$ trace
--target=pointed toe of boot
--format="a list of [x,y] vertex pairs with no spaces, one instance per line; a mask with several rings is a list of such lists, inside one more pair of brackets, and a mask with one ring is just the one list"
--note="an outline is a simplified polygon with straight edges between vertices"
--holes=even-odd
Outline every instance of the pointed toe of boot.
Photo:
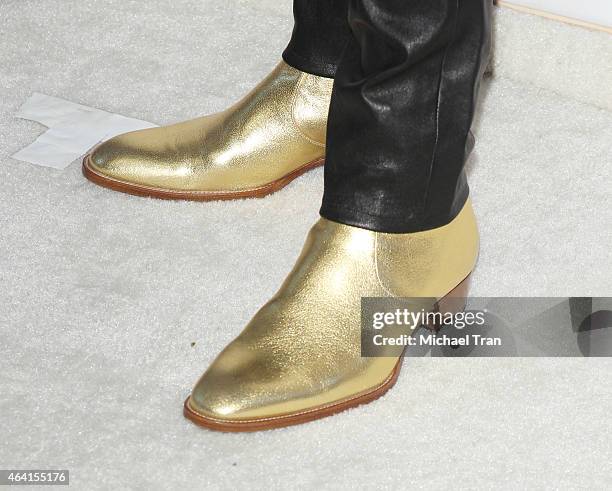
[[95,148],[88,157],[88,164],[92,170],[106,177],[129,182],[134,179],[136,173],[134,167],[136,167],[139,159],[137,148],[138,132],[132,132],[120,135],[114,137]]
[[[98,184],[114,189],[135,194],[146,194],[147,189],[153,190],[157,187],[164,186],[164,160],[163,149],[157,148],[156,142],[161,135],[161,128],[151,128],[127,133],[116,136],[97,146],[83,161],[83,171],[86,177]],[[144,192],[139,193],[138,189]]]
[[266,422],[261,420],[258,414],[270,412],[273,405],[267,403],[267,391],[261,389],[265,384],[257,373],[256,367],[252,366],[246,353],[238,354],[239,350],[232,350],[230,346],[230,352],[234,351],[235,355],[225,351],[200,378],[185,403],[184,413],[186,417],[202,426],[221,431],[242,431],[257,430],[261,424]]

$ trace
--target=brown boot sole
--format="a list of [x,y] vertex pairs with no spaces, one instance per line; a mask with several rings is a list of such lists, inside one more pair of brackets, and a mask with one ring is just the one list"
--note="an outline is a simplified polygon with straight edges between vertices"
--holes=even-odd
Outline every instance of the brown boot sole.
[[[271,429],[304,423],[332,415],[350,408],[363,404],[371,402],[385,394],[396,382],[400,372],[403,357],[400,357],[391,374],[381,385],[367,392],[337,403],[310,409],[302,412],[293,413],[265,418],[238,420],[231,421],[212,418],[199,413],[190,406],[190,396],[185,400],[183,413],[185,417],[198,425],[212,430],[228,432],[248,432]],[[470,274],[462,282],[444,297],[439,300],[433,310],[443,313],[451,312],[455,313],[461,311],[465,308],[465,299],[469,290]],[[425,326],[428,328],[437,331],[439,327],[433,326]]]
[[92,166],[90,161],[91,153],[83,158],[82,169],[83,175],[89,180],[98,185],[116,191],[138,196],[170,200],[210,201],[219,200],[228,200],[250,198],[260,198],[280,190],[296,178],[312,169],[324,164],[325,159],[321,158],[308,163],[298,168],[281,178],[259,187],[245,190],[221,192],[207,191],[192,191],[170,190],[125,182],[101,175]]

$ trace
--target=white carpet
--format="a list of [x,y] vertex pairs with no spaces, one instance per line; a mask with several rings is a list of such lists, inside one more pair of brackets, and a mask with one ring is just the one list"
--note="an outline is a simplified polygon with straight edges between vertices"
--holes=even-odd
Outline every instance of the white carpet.
[[504,9],[498,9],[499,14],[495,23],[496,49],[494,67],[497,76],[509,78],[518,82],[552,90],[561,95],[612,111],[612,43],[610,34],[605,32],[590,30],[561,22],[554,22],[542,17],[527,15]]
[[[425,488],[608,488],[612,471],[610,359],[408,359],[396,388],[381,400],[334,417],[298,427],[253,434],[220,434],[199,429],[181,417],[182,402],[204,368],[277,288],[297,256],[308,228],[316,219],[322,191],[322,170],[314,171],[268,199],[206,204],[156,201],[113,193],[84,180],[76,163],[63,172],[17,162],[7,157],[33,140],[43,128],[12,116],[34,90],[161,124],[223,108],[257,82],[277,61],[292,26],[289,0],[238,0],[113,1],[5,0],[0,4],[0,182],[0,269],[2,301],[0,305],[0,468],[68,468],[76,489],[381,488],[403,486]],[[469,166],[472,192],[482,231],[482,251],[473,286],[474,295],[611,295],[612,114],[561,92],[500,71],[487,86],[478,122],[476,155]],[[557,30],[555,26],[513,12],[498,16],[510,28]],[[585,77],[582,89],[585,93],[601,86]],[[499,55],[495,67],[505,66]]]

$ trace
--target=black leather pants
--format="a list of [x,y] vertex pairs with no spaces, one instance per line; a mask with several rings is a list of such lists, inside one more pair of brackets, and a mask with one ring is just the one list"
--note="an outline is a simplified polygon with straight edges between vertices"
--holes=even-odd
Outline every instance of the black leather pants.
[[468,187],[463,169],[471,138],[470,131],[479,84],[489,55],[491,0],[294,0],[295,26],[291,40],[283,55],[286,62],[302,71],[335,78],[328,122],[324,193],[321,215],[334,221],[382,232],[405,233],[431,229],[447,224],[459,213],[468,195]]

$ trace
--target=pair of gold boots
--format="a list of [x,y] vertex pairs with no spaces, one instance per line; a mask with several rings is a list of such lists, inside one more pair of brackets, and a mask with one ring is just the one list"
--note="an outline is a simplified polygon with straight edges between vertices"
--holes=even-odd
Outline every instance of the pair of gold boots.
[[[184,415],[202,426],[223,431],[250,431],[285,426],[313,420],[380,397],[395,383],[402,359],[398,357],[361,357],[361,297],[427,297],[439,299],[433,308],[444,311],[448,298],[465,296],[469,276],[475,264],[478,250],[478,234],[470,200],[450,224],[432,230],[407,234],[381,233],[320,219],[311,230],[296,265],[274,297],[260,309],[239,336],[223,350],[199,380],[184,405]],[[263,196],[280,188],[305,171],[323,163],[327,115],[333,80],[303,73],[281,62],[249,95],[224,112],[174,125],[123,134],[102,144],[83,160],[83,172],[90,180],[116,190],[158,198],[204,200]]]

